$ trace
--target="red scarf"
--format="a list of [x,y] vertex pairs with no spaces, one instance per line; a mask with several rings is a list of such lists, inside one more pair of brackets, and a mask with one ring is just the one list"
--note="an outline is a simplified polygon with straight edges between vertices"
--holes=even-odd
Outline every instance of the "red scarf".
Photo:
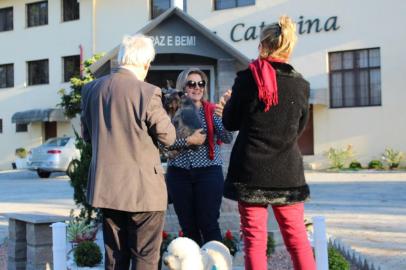
[[264,102],[265,106],[264,112],[267,112],[271,106],[278,104],[278,93],[276,77],[276,71],[272,66],[270,62],[274,62],[285,63],[285,60],[268,57],[269,58],[262,59],[258,58],[249,64],[249,67],[251,70],[255,80],[258,87],[258,97],[260,101]]
[[[212,160],[214,159],[214,128],[213,117],[215,109],[215,104],[211,103],[207,101],[202,101],[202,103],[204,111],[205,119],[207,127],[207,135],[209,150],[209,159]],[[216,143],[220,145],[221,144],[221,140],[219,138]]]

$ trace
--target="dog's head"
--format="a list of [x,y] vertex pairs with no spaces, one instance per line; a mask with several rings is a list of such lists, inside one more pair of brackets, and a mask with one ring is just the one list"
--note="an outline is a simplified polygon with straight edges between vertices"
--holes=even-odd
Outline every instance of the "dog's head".
[[201,255],[200,248],[194,241],[188,238],[183,237],[179,237],[172,241],[169,245],[167,250],[167,254],[163,260],[164,264],[171,270],[203,270],[203,264]]
[[162,99],[163,105],[168,114],[169,114],[172,118],[176,112],[181,105],[181,98],[183,94],[183,92],[178,91],[175,89],[170,88],[166,89],[162,89],[162,94],[163,92]]

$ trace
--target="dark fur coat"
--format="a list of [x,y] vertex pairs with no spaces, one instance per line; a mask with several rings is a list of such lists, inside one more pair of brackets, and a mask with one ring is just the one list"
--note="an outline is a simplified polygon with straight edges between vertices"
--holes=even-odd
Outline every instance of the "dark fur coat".
[[309,83],[288,64],[280,63],[272,63],[277,73],[277,79],[279,103],[268,111],[264,113],[264,105],[258,98],[258,90],[250,69],[239,72],[233,86],[232,96],[225,106],[223,114],[223,124],[226,129],[232,131],[240,130],[233,148],[230,159],[230,163],[224,189],[224,197],[231,199],[251,203],[281,205],[305,201],[309,196],[309,188],[305,181],[302,157],[296,141],[307,123],[309,110]]

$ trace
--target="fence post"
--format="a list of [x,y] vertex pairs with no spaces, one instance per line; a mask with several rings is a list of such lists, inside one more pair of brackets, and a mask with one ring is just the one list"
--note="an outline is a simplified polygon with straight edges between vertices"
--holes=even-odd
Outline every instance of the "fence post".
[[66,270],[67,263],[66,262],[66,224],[62,222],[58,222],[51,225],[52,229],[53,248],[53,269],[56,270]]
[[326,229],[325,218],[322,216],[316,216],[312,218],[313,222],[314,230],[313,238],[314,236],[314,246],[316,261],[317,270],[328,270],[328,259],[327,240]]

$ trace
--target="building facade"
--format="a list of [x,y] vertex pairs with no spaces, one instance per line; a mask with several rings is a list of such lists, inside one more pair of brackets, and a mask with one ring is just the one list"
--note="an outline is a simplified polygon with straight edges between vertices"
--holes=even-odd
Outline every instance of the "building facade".
[[307,1],[291,0],[166,0],[122,0],[118,1],[100,0],[57,0],[49,1],[15,0],[0,0],[0,169],[10,169],[15,149],[21,147],[29,149],[40,144],[49,137],[73,134],[72,126],[78,128],[78,119],[70,121],[60,114],[57,105],[60,101],[58,90],[62,88],[69,89],[68,78],[80,72],[80,61],[100,52],[107,52],[106,56],[92,68],[101,75],[115,68],[114,60],[116,49],[124,34],[143,33],[153,36],[158,54],[147,79],[165,88],[183,67],[192,65],[201,67],[210,77],[210,99],[216,102],[219,95],[233,84],[235,71],[244,68],[250,59],[256,58],[259,33],[265,25],[276,21],[280,15],[287,14],[296,21],[299,39],[291,61],[294,66],[311,84],[312,117],[300,142],[302,150],[309,162],[318,162],[328,148],[353,145],[359,160],[364,161],[380,157],[386,146],[406,152],[406,123],[401,117],[406,110],[402,103],[406,98],[406,78],[402,73],[406,68],[401,59],[406,30],[402,25],[402,16],[406,9],[406,2],[399,0],[392,1],[390,6],[381,1],[329,1],[311,0]]

